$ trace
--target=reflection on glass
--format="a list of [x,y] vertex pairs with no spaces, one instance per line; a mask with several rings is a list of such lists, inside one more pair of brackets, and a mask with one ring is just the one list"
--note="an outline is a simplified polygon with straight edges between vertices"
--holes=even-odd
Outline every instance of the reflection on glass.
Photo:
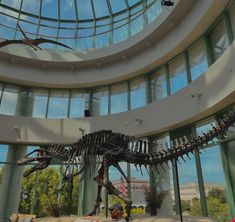
[[227,34],[225,25],[225,21],[223,20],[219,22],[212,31],[210,35],[214,58],[216,60],[220,57],[229,46],[228,34]]
[[123,84],[122,84],[111,86],[111,114],[118,113],[122,112],[127,111],[128,107],[127,109],[128,104],[127,99],[127,83]]
[[[202,170],[204,183],[205,195],[206,193],[207,206],[209,213],[210,217],[214,218],[217,221],[222,222],[229,221],[230,214],[226,199],[225,192],[225,185],[223,169],[221,158],[219,145],[214,144],[210,143],[209,147],[204,150],[207,152],[202,152],[200,156],[201,160]],[[208,128],[211,122],[207,121],[199,124],[198,123],[197,130],[198,135],[200,135],[202,130]]]
[[172,94],[176,92],[181,89],[187,85],[187,75],[186,71],[185,60],[184,56],[181,56],[179,57],[171,63],[169,65],[170,83],[171,93]]
[[18,99],[19,92],[19,88],[18,87],[10,86],[5,86],[2,96],[1,104],[0,108],[0,112],[1,114],[14,115],[16,114],[16,107]]
[[162,69],[158,71],[151,75],[151,91],[152,101],[156,101],[163,98],[167,96],[167,92],[166,77],[165,69]]
[[32,90],[34,91],[30,91],[28,95],[28,103],[27,112],[29,116],[32,115],[32,117],[39,117],[43,118],[46,116],[46,112],[48,99],[48,91],[46,90]]
[[[158,209],[158,213],[162,214],[163,215],[170,215],[175,214],[175,210],[174,204],[175,206],[174,199],[175,201],[172,173],[172,168],[170,163],[168,163],[169,167],[165,164],[161,167],[160,164],[157,168],[153,168],[153,169],[155,173],[156,184],[157,192],[159,193],[163,192],[165,196],[160,209]],[[153,152],[158,152],[162,150],[167,148],[169,145],[169,135],[167,134],[163,134],[153,139],[154,144],[153,148]]]
[[130,84],[131,84],[131,109],[135,109],[146,105],[147,103],[147,92],[146,94],[147,88],[147,83],[145,78],[137,78],[139,79],[132,80]]
[[104,88],[98,88],[93,90],[92,93],[92,114],[95,115],[107,115],[108,113],[108,88],[106,87],[102,87]]
[[69,116],[71,118],[75,118],[84,117],[84,110],[89,109],[89,92],[84,90],[85,91],[80,90],[82,91],[73,91],[71,95],[70,103]]
[[191,77],[192,81],[196,79],[204,73],[208,68],[207,56],[205,46],[205,44],[203,40],[199,40],[189,51],[189,60],[191,73]]
[[51,91],[49,100],[48,109],[48,115],[47,113],[48,118],[67,118],[68,107],[69,97],[69,92],[65,91]]

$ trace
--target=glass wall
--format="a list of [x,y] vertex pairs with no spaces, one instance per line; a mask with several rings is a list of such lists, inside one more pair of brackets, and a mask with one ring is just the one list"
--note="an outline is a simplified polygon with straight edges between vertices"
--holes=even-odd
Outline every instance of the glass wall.
[[166,76],[166,72],[165,68],[163,68],[151,75],[151,91],[152,101],[156,101],[161,99],[167,96],[167,89]]
[[128,98],[127,91],[128,91],[127,87],[128,87],[127,83],[122,83],[124,84],[120,84],[111,86],[111,114],[113,114],[123,112],[128,110]]
[[75,91],[72,91],[71,97],[70,100],[69,117],[70,118],[79,118],[84,117],[84,110],[88,110],[89,108],[89,104],[90,94],[88,90],[79,90]]
[[[200,216],[201,214],[200,200],[199,185],[198,187],[197,173],[195,160],[195,156],[191,153],[189,153],[188,158],[185,154],[185,156],[179,158],[177,163],[176,164],[177,169],[178,167],[179,186],[180,198],[182,209],[183,215],[187,215]],[[190,126],[187,126],[173,131],[171,133],[172,146],[173,145],[176,147],[180,146],[185,140],[184,138],[190,138],[191,134],[191,130],[192,130]]]
[[[222,222],[229,221],[230,217],[230,213],[225,194],[225,182],[224,178],[223,167],[221,157],[220,148],[216,140],[209,143],[208,147],[205,147],[205,152],[201,151],[202,152],[200,156],[202,169],[203,179],[207,205],[209,215],[217,221]],[[213,123],[213,120],[207,120],[209,121],[204,121],[197,124],[196,130],[198,135],[202,135],[202,132],[207,132],[211,127],[211,123]]]
[[[172,173],[172,166],[170,162],[169,161],[168,166],[166,164],[160,165],[157,166],[157,170],[156,168],[154,169],[155,175],[156,184],[155,184],[157,191],[158,194],[162,193],[163,201],[159,210],[158,208],[158,213],[164,215],[172,215],[176,213],[175,210],[175,200],[174,187]],[[165,133],[154,138],[153,141],[154,145],[153,150],[153,152],[160,152],[163,150],[167,150],[170,144],[170,139],[168,133]]]
[[98,88],[93,90],[92,93],[92,115],[107,115],[108,113],[108,107],[109,103],[108,98],[108,87],[101,87],[103,88]]
[[188,52],[189,56],[190,70],[191,75],[191,79],[192,81],[196,79],[204,73],[208,68],[207,54],[206,52],[205,41],[202,39],[199,40],[199,41],[190,48]]
[[150,186],[149,179],[149,170],[143,166],[140,167],[139,165],[130,164],[131,173],[131,178],[130,182],[131,190],[132,208],[133,206],[132,213],[135,214],[143,214],[150,211],[147,209],[146,208],[146,203],[145,199],[146,195],[146,192],[149,191]]
[[135,109],[146,105],[147,103],[147,92],[146,94],[147,88],[147,82],[145,77],[142,77],[137,79],[131,80],[130,85],[130,89],[131,109]]
[[28,116],[45,118],[46,116],[48,101],[48,90],[39,89],[37,90],[31,90],[28,94],[28,101],[27,114]]
[[[77,89],[65,91],[64,89],[41,89],[26,87],[20,87],[4,83],[0,83],[0,114],[30,116],[44,118],[77,118],[84,117],[84,110],[91,110],[91,115],[105,115],[118,113],[139,108],[145,106],[147,103],[157,101],[165,97],[169,94],[174,94],[186,86],[189,82],[193,81],[206,72],[208,68],[208,63],[215,60],[220,57],[225,50],[229,47],[229,43],[227,29],[234,30],[234,10],[235,6],[234,2],[228,11],[231,22],[231,28],[228,23],[226,27],[225,19],[227,14],[221,16],[219,21],[214,24],[211,29],[191,46],[179,55],[166,63],[143,75],[122,82],[101,86],[95,88]],[[129,29],[122,30],[122,24],[126,22],[126,14],[116,15],[113,19],[115,28],[112,32],[117,32],[118,37],[129,35],[131,31],[138,31],[138,27],[145,23],[149,23],[156,12],[148,11],[147,15],[138,17],[135,22],[137,26],[131,30],[132,24],[128,24]],[[160,1],[156,1],[149,0],[146,5],[153,4],[153,8],[157,10],[157,14],[161,12],[162,8],[159,8]],[[103,26],[96,32],[102,31],[110,21],[106,20],[96,22]],[[78,39],[77,45],[83,42],[84,47],[91,47],[86,45],[85,39]],[[103,45],[104,36],[99,38],[98,44]],[[88,22],[84,25],[94,27],[94,22]],[[110,36],[109,41],[117,42],[118,40]],[[78,32],[84,32],[80,23]],[[185,65],[188,60],[189,64]],[[130,12],[134,14],[134,10]]]
[[0,144],[0,191],[1,193],[1,189],[3,180],[4,168],[4,164],[6,164],[7,156],[8,149],[8,145],[2,144]]
[[68,112],[69,94],[69,92],[67,91],[50,91],[50,94],[48,108],[48,112],[47,114],[48,118],[67,118]]
[[[39,217],[51,216],[53,217],[61,215],[68,215],[69,197],[69,183],[65,181],[65,186],[61,192],[57,191],[62,187],[62,174],[65,170],[65,166],[61,165],[55,163],[50,165],[46,169],[39,171],[33,173],[27,177],[23,177],[20,197],[19,210],[20,213],[35,214]],[[74,177],[73,187],[74,186],[72,197],[72,209],[71,214],[77,214],[78,206],[78,194],[79,190],[78,187],[79,179],[78,177]],[[37,146],[28,146],[27,153],[29,153],[38,148]],[[33,163],[26,165],[25,170],[33,167],[35,163]]]
[[213,56],[216,61],[224,52],[229,46],[229,42],[228,35],[226,31],[225,22],[224,20],[221,20],[214,28],[211,32],[210,35],[211,44],[213,52]]
[[186,70],[185,59],[183,55],[177,58],[171,63],[169,65],[170,84],[171,94],[172,94],[176,92],[181,89],[187,85],[187,75]]
[[0,114],[12,115],[16,115],[16,109],[18,97],[20,89],[19,87],[10,85],[5,85],[4,90],[2,93],[0,108]]

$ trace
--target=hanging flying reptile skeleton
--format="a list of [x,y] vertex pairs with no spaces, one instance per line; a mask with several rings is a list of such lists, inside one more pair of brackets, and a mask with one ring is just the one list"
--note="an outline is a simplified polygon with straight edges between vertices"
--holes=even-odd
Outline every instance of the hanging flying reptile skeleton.
[[[196,150],[199,150],[209,143],[208,142],[216,138],[221,139],[225,139],[229,127],[235,123],[235,108],[223,116],[208,132],[194,138],[188,139],[186,137],[177,139],[172,147],[156,152],[148,152],[150,147],[155,145],[147,141],[107,130],[99,131],[85,135],[70,147],[55,144],[41,147],[28,154],[22,159],[18,161],[18,165],[23,165],[33,161],[37,163],[30,169],[25,171],[23,175],[27,176],[36,171],[45,169],[50,163],[53,158],[60,160],[66,165],[64,176],[65,181],[69,179],[71,187],[72,187],[73,176],[79,175],[95,162],[101,163],[98,167],[98,175],[92,179],[98,184],[97,195],[94,206],[88,215],[95,215],[98,208],[102,200],[101,197],[101,193],[102,187],[107,188],[108,193],[117,196],[125,202],[128,216],[130,216],[131,204],[132,204],[131,200],[113,186],[108,175],[109,167],[114,165],[123,176],[128,183],[129,181],[127,177],[120,167],[119,163],[124,161],[135,165],[137,167],[138,165],[141,172],[142,172],[141,166],[149,166],[156,170],[159,174],[159,167],[165,169],[170,161],[174,167],[177,160],[179,163],[179,158],[185,161],[184,156],[188,156]],[[34,153],[37,153],[37,156],[30,156]],[[74,171],[74,167],[78,168],[76,172]],[[71,210],[71,198],[69,209]],[[72,196],[72,190],[69,195]]]
[[17,24],[18,27],[20,31],[24,37],[24,39],[18,40],[7,40],[0,42],[0,48],[8,45],[15,44],[22,44],[27,45],[31,47],[36,51],[38,49],[42,50],[42,48],[38,46],[40,45],[38,44],[47,43],[59,45],[66,48],[71,49],[73,49],[72,48],[60,42],[49,39],[43,38],[39,38],[33,39],[29,38],[21,28],[19,24]]

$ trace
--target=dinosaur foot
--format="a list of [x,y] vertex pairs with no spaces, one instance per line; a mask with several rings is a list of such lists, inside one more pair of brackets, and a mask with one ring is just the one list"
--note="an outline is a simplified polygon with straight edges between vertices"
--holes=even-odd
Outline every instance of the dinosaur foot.
[[96,214],[96,212],[92,211],[87,214],[85,215],[88,216],[95,216]]

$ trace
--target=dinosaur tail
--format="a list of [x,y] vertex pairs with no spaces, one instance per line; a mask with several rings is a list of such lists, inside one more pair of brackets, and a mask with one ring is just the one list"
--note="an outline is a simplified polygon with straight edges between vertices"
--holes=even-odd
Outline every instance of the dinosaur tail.
[[[168,166],[169,161],[174,165],[175,161],[179,161],[179,158],[182,158],[184,160],[185,155],[189,157],[189,154],[204,147],[210,141],[216,138],[220,139],[220,140],[225,138],[227,134],[228,129],[235,123],[235,110],[232,110],[226,114],[224,114],[222,118],[218,120],[216,126],[212,126],[212,127],[207,133],[203,133],[203,135],[193,138],[189,140],[185,140],[179,144],[173,146],[167,149],[162,150],[157,152],[147,153],[149,154],[138,152],[134,152],[130,151],[127,156],[127,162],[132,163],[141,168],[141,166],[155,166],[156,168],[160,165],[164,170],[164,164]],[[149,144],[150,146],[155,144]]]

